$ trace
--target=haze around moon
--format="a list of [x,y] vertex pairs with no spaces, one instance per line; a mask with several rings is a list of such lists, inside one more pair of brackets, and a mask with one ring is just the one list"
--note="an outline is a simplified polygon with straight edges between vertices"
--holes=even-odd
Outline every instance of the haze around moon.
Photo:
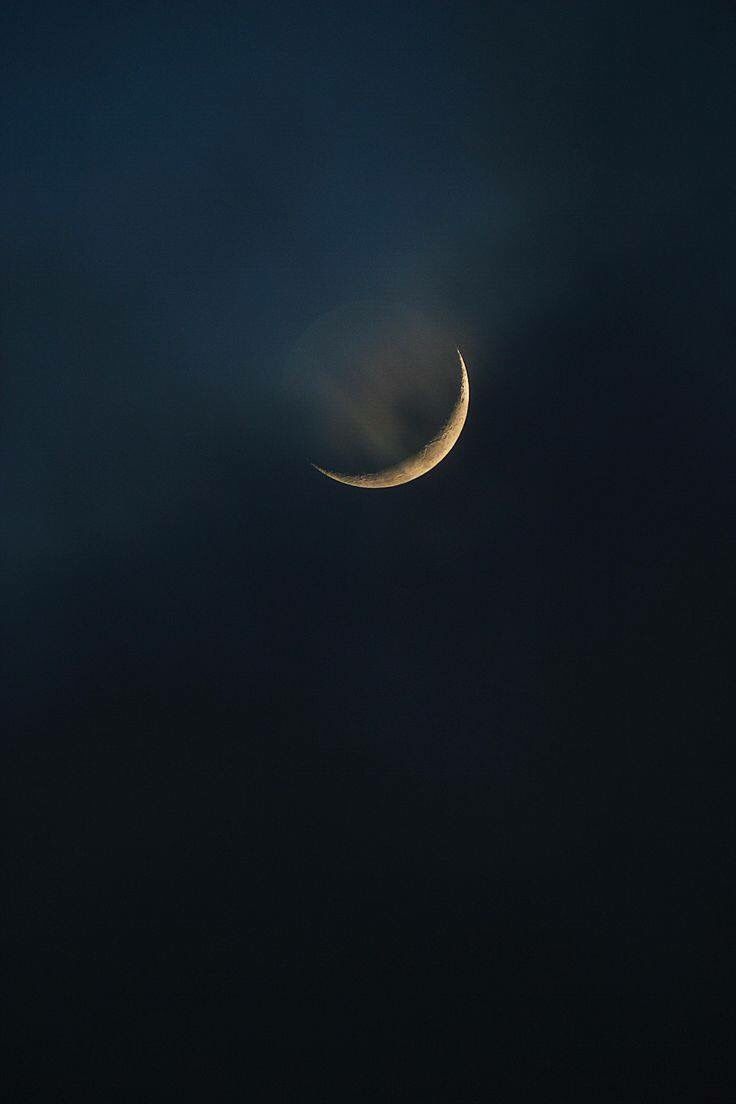
[[469,404],[469,382],[466,365],[458,348],[460,372],[459,390],[455,404],[448,418],[435,435],[421,448],[398,463],[377,471],[352,474],[329,470],[313,464],[316,469],[329,478],[343,484],[369,489],[380,489],[398,486],[417,479],[437,466],[448,454],[457,442],[466,421]]

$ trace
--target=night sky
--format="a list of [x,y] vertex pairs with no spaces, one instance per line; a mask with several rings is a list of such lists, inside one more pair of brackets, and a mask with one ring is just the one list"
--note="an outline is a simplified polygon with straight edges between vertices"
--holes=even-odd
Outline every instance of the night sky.
[[[736,540],[736,379],[734,375],[736,12],[730,2],[543,2],[314,4],[9,3],[0,14],[0,546],[2,550],[2,799],[3,1095],[10,1101],[438,1101],[729,1101],[736,1078],[734,852]],[[395,490],[363,491],[330,482],[312,468],[291,364],[301,336],[327,313],[369,301],[397,305],[431,320],[463,351],[472,383],[469,419],[455,450],[428,476]]]

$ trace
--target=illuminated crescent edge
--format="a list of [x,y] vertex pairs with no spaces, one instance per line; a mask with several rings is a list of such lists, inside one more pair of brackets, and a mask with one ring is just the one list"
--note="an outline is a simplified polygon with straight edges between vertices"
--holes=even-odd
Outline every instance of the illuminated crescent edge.
[[461,353],[457,348],[461,371],[460,387],[457,401],[448,419],[430,441],[417,452],[395,465],[372,473],[349,474],[328,470],[313,464],[314,468],[329,478],[346,485],[369,489],[387,488],[404,484],[420,477],[438,465],[449,453],[459,438],[466,420],[469,404],[469,383],[466,366]]

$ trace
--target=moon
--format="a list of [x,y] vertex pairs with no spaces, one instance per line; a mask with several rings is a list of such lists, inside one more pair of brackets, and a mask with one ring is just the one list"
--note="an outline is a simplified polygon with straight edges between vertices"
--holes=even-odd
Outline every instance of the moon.
[[458,348],[460,375],[458,396],[450,415],[436,435],[423,447],[397,464],[375,472],[352,474],[329,470],[313,464],[314,468],[329,478],[343,484],[368,489],[381,489],[401,485],[417,479],[438,465],[448,454],[457,442],[466,421],[469,404],[469,382],[466,365]]

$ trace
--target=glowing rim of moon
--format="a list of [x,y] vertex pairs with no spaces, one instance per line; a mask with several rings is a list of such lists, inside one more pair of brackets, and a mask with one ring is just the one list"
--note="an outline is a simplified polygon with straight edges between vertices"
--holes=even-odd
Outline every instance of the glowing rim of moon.
[[343,484],[368,489],[379,489],[397,486],[415,480],[437,466],[448,454],[457,442],[466,421],[469,404],[469,382],[466,366],[459,349],[457,349],[461,371],[459,395],[450,416],[435,436],[417,452],[395,465],[372,473],[350,474],[328,470],[313,464],[314,468],[329,478]]

